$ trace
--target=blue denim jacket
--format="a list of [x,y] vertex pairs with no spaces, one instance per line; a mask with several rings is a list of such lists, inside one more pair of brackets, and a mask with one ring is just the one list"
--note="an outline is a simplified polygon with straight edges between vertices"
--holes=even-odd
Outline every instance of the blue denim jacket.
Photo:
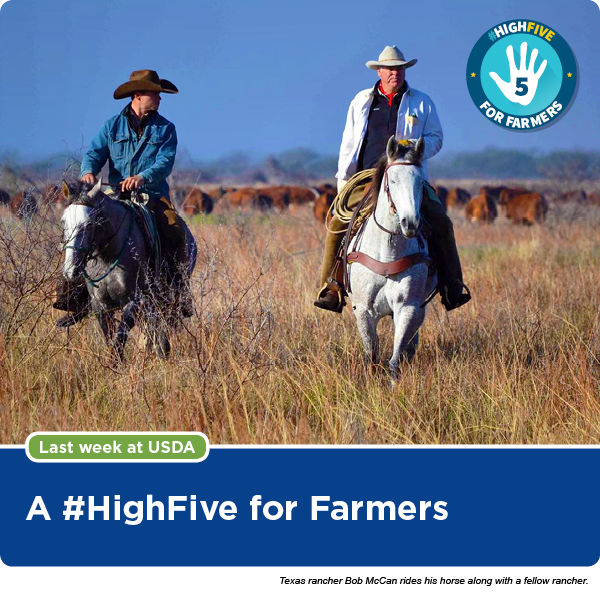
[[125,112],[126,107],[121,113],[109,119],[94,138],[82,161],[81,168],[81,176],[91,173],[96,177],[108,159],[109,165],[109,183],[116,186],[128,176],[141,175],[145,181],[143,191],[155,197],[162,196],[169,198],[169,186],[166,180],[173,168],[176,153],[177,141],[175,126],[156,112],[151,116],[140,139],[129,125]]

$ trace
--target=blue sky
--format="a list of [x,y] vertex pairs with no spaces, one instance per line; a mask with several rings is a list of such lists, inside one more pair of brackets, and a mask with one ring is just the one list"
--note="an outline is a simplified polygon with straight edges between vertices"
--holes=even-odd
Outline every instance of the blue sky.
[[[600,8],[590,0],[509,0],[501,3],[478,0],[366,1],[285,0],[11,0],[0,9],[0,150],[12,149],[28,159],[84,149],[103,122],[127,103],[111,99],[114,89],[129,78],[130,71],[149,67],[178,86],[181,94],[162,98],[161,113],[177,125],[180,145],[196,159],[211,159],[239,150],[257,158],[303,145],[325,154],[337,154],[349,102],[359,90],[373,85],[377,77],[364,63],[376,58],[385,45],[398,45],[408,59],[418,57],[419,63],[407,72],[408,83],[433,97],[445,132],[445,151],[475,150],[488,146],[549,150],[571,148],[600,149],[600,60]],[[579,94],[569,113],[553,127],[524,135],[506,131],[487,122],[470,100],[465,81],[466,60],[477,39],[494,24],[513,18],[537,20],[554,27],[567,41],[577,56],[580,70]]]

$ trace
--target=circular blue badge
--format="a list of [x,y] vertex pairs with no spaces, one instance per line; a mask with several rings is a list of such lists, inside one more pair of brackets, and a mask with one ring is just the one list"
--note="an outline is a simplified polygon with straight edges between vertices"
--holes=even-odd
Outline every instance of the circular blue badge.
[[551,126],[563,117],[571,106],[576,96],[579,84],[579,73],[576,59],[569,45],[554,29],[537,21],[526,19],[517,19],[498,24],[482,35],[472,50],[468,61],[466,77],[470,95],[480,112],[491,122],[501,127],[518,132],[531,132]]

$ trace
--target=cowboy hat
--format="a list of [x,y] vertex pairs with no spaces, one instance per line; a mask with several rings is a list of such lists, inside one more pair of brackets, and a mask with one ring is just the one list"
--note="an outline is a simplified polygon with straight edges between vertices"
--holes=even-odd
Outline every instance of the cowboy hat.
[[413,59],[409,61],[406,61],[402,52],[395,46],[386,46],[379,56],[378,61],[367,61],[366,66],[374,71],[382,67],[399,66],[406,65],[406,69],[417,63],[417,59]]
[[122,99],[130,97],[134,92],[147,92],[151,91],[169,93],[173,94],[178,93],[177,87],[172,83],[165,79],[159,79],[157,72],[150,70],[139,70],[131,73],[129,81],[119,86],[115,91],[113,95],[114,99]]

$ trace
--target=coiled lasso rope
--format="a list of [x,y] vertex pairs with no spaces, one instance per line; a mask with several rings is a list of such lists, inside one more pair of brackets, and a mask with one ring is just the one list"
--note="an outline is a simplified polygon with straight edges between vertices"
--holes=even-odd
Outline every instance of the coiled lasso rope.
[[[348,206],[348,201],[355,188],[367,180],[372,180],[375,172],[374,168],[359,172],[350,178],[342,190],[336,197],[329,209],[326,218],[326,225],[327,231],[336,234],[346,234],[346,226],[341,230],[332,230],[329,225],[331,219],[335,217],[343,224],[348,224],[351,222],[355,209]],[[372,209],[372,202],[370,201],[363,205],[359,218],[360,220],[369,215]]]

